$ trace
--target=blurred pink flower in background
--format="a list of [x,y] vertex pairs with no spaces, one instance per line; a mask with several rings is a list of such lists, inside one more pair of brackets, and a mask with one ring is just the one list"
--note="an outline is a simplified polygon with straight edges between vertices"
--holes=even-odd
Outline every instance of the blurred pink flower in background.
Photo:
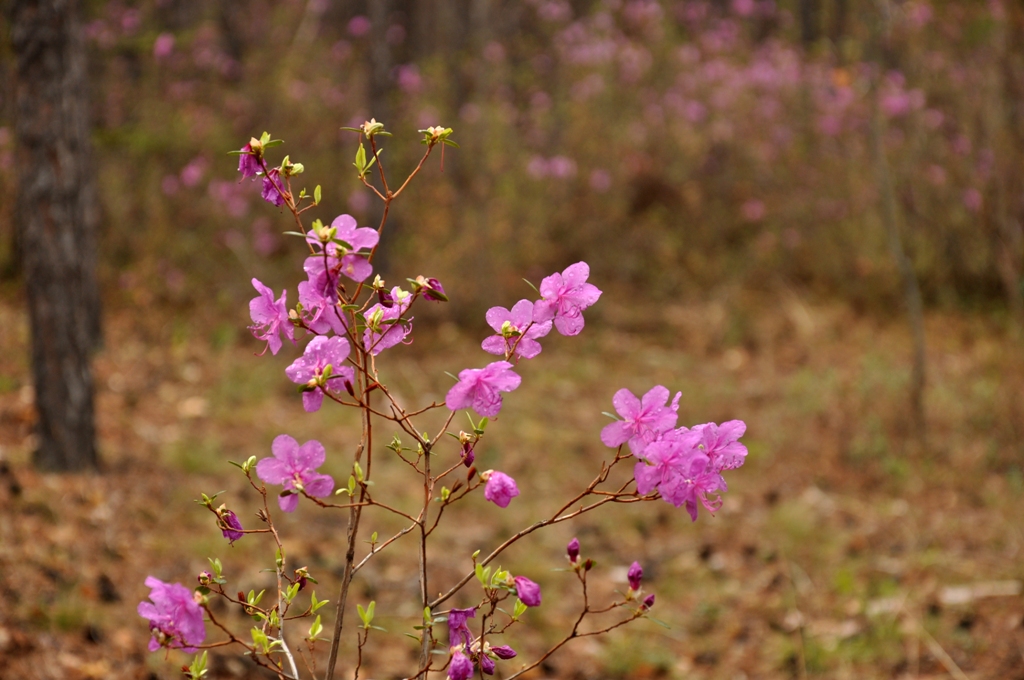
[[527,164],[526,171],[533,179],[540,179],[546,177],[548,173],[547,161],[541,156],[535,155],[530,158]]
[[593,170],[590,175],[589,182],[590,187],[596,192],[603,193],[609,190],[612,184],[612,178],[610,174],[607,170],[598,168]]
[[347,204],[350,210],[354,212],[364,212],[370,207],[370,198],[366,191],[361,189],[357,189],[348,195]]
[[422,89],[423,83],[423,79],[420,74],[419,68],[414,64],[405,64],[396,67],[395,74],[395,80],[398,87],[404,92],[411,94],[417,93]]
[[926,2],[922,0],[916,0],[905,5],[904,14],[909,25],[915,29],[920,29],[929,23],[933,16],[933,11],[931,6]]
[[123,33],[127,35],[133,34],[137,31],[141,24],[141,19],[139,11],[135,9],[126,9],[121,17],[121,28]]
[[566,21],[572,17],[572,9],[566,0],[548,0],[540,3],[537,9],[537,13],[540,18],[546,21],[553,22],[562,22]]
[[973,213],[977,213],[982,209],[983,203],[983,198],[981,193],[977,188],[971,187],[964,192],[963,197],[963,202],[968,211]]
[[169,57],[173,52],[175,44],[175,35],[166,32],[159,34],[154,42],[153,51],[154,57],[159,60]]
[[252,225],[253,239],[252,245],[255,252],[262,257],[266,257],[272,254],[278,247],[280,243],[279,236],[271,229],[271,220],[265,216],[261,216],[254,221]]
[[193,159],[181,170],[179,175],[181,183],[187,187],[196,187],[201,181],[206,172],[207,162],[204,157],[198,156]]
[[240,183],[215,179],[210,181],[208,188],[208,195],[223,210],[231,217],[236,218],[244,217],[249,211],[249,204],[250,190],[248,182]]
[[371,26],[370,20],[365,16],[361,15],[357,15],[350,20],[347,26],[347,30],[350,35],[357,38],[366,36],[370,32]]
[[744,17],[748,17],[755,13],[756,7],[755,0],[732,0],[731,7],[732,11],[739,16]]
[[577,171],[577,166],[575,161],[565,156],[560,155],[549,158],[547,165],[548,173],[553,177],[563,179],[575,176]]
[[741,213],[744,220],[750,222],[757,222],[763,219],[766,214],[766,207],[762,200],[756,199],[749,199],[742,204],[741,209]]

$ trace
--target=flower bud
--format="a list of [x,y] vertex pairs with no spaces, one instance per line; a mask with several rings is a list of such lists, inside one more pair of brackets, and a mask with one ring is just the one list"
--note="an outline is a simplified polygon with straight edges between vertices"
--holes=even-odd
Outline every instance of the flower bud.
[[652,608],[654,604],[655,600],[655,594],[651,593],[643,601],[642,605],[642,609],[646,611]]
[[199,584],[203,586],[207,586],[211,583],[212,579],[212,575],[206,571],[202,571],[198,576],[198,580]]
[[535,607],[541,605],[541,593],[539,585],[526,577],[522,576],[516,576],[513,580],[518,598],[526,605],[530,607]]
[[630,567],[627,574],[627,577],[632,591],[639,591],[641,586],[641,582],[643,574],[643,570],[639,562],[634,562]]
[[394,297],[391,292],[390,292],[385,289],[381,288],[377,290],[377,294],[380,304],[385,308],[390,309],[394,307],[395,301]]
[[467,468],[471,467],[475,459],[474,447],[468,441],[462,444],[462,462]]
[[578,564],[579,550],[580,547],[578,539],[574,537],[567,545],[567,553],[570,562],[574,565]]
[[507,660],[515,657],[518,654],[510,646],[504,645],[496,646],[490,647],[490,652],[492,653],[500,659]]

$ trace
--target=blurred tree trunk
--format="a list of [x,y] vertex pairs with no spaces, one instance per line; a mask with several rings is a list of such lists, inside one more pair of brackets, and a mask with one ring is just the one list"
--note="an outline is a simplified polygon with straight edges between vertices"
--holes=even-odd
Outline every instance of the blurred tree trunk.
[[886,125],[879,102],[880,83],[882,70],[895,59],[895,49],[891,42],[891,7],[888,0],[879,0],[877,6],[879,15],[875,30],[874,48],[876,64],[871,86],[872,114],[870,131],[872,152],[881,201],[880,216],[888,237],[889,247],[901,279],[904,300],[912,333],[914,353],[911,371],[910,404],[915,432],[922,446],[926,446],[927,435],[924,396],[926,381],[926,346],[922,295],[913,264],[906,251],[901,233],[901,216],[896,198],[895,181],[891,174],[884,144]]
[[88,137],[85,52],[78,14],[79,3],[74,0],[12,0],[9,5],[12,43],[16,57],[16,166],[19,172],[15,221],[25,276],[32,340],[32,360],[36,397],[38,442],[33,461],[38,468],[65,471],[97,468],[91,358],[100,341],[99,293],[96,280],[95,199]]
[[820,38],[821,32],[821,0],[799,0],[799,17],[801,32],[801,38],[802,42],[805,47],[810,47]]

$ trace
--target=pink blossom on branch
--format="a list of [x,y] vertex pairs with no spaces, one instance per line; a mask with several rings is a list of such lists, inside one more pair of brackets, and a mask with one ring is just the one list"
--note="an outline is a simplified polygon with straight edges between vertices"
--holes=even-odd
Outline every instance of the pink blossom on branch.
[[640,400],[628,389],[619,389],[612,398],[617,413],[625,420],[611,423],[602,429],[601,438],[605,445],[614,448],[628,441],[631,451],[636,455],[640,455],[645,445],[655,440],[663,433],[672,429],[676,425],[678,405],[682,393],[677,393],[671,404],[667,406],[670,393],[668,389],[660,385],[650,389]]
[[334,479],[328,475],[318,473],[314,470],[325,462],[325,449],[319,441],[311,440],[301,445],[291,436],[283,434],[276,437],[272,445],[273,457],[268,457],[259,461],[256,466],[257,475],[264,482],[283,486],[283,492],[278,498],[279,505],[284,512],[292,512],[297,508],[300,487],[312,497],[321,498],[329,496],[334,488]]
[[512,364],[506,361],[497,361],[482,369],[465,369],[459,373],[459,382],[449,390],[446,396],[446,406],[453,411],[471,407],[481,416],[492,417],[498,414],[502,405],[501,392],[509,392],[514,390],[521,384],[521,377],[512,370]]
[[[305,385],[303,393],[303,405],[306,412],[315,412],[320,409],[324,396],[324,391],[337,392],[350,390],[355,381],[354,369],[344,363],[350,352],[349,342],[345,338],[336,336],[332,337],[318,336],[310,341],[302,357],[297,358],[285,371],[287,376],[296,384]],[[328,365],[332,368],[328,376],[325,372]]]
[[566,336],[575,336],[584,328],[583,310],[596,303],[602,293],[597,287],[586,282],[590,272],[589,267],[585,262],[578,262],[566,268],[561,274],[556,273],[543,279],[539,290],[543,299],[535,302],[533,320],[540,322],[553,320],[554,326],[559,333]]
[[481,474],[481,478],[486,482],[484,493],[485,499],[494,503],[502,508],[506,508],[514,497],[518,496],[520,492],[514,479],[502,472],[490,470]]
[[188,653],[195,652],[198,645],[202,644],[206,635],[202,609],[196,602],[192,591],[180,584],[169,584],[151,576],[145,580],[145,585],[151,589],[150,602],[141,602],[137,609],[139,615],[149,620],[149,626],[153,636],[147,649],[154,652],[162,646],[170,648],[179,648]]
[[482,344],[482,348],[489,353],[503,356],[515,346],[514,356],[528,359],[536,356],[543,350],[537,339],[545,336],[551,331],[552,321],[535,322],[533,318],[534,304],[527,300],[521,300],[515,304],[511,310],[498,306],[490,308],[486,314],[486,321],[497,334],[486,338]]
[[282,346],[282,334],[294,343],[294,326],[289,318],[286,302],[287,298],[287,292],[283,290],[280,299],[275,301],[272,290],[254,278],[251,283],[259,293],[259,297],[250,300],[250,314],[254,325],[250,326],[250,330],[256,338],[267,342],[272,354],[276,354]]

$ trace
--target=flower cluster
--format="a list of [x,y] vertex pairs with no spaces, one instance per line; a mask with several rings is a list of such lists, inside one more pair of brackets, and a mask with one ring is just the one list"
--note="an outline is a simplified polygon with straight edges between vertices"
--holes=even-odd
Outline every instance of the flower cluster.
[[657,491],[663,499],[677,507],[685,506],[694,522],[698,514],[698,502],[713,513],[722,505],[719,493],[728,490],[722,472],[743,466],[748,450],[737,440],[745,433],[746,425],[742,421],[732,420],[719,425],[712,423],[676,428],[679,393],[669,405],[669,390],[662,386],[656,386],[639,399],[627,389],[620,390],[613,396],[613,403],[623,420],[609,424],[602,430],[601,439],[606,446],[615,447],[628,443],[630,450],[639,460],[634,469],[638,492],[645,495]]
[[[206,645],[241,644],[258,664],[277,670],[288,664],[288,678],[300,676],[283,629],[286,620],[314,617],[306,639],[312,649],[324,627],[316,611],[326,603],[312,592],[305,612],[288,614],[297,594],[315,580],[306,567],[286,569],[284,546],[272,520],[268,491],[253,479],[281,487],[276,501],[283,512],[295,512],[301,495],[323,508],[351,510],[342,602],[354,572],[371,557],[417,526],[426,530],[430,503],[439,502],[442,509],[481,488],[484,499],[504,509],[521,493],[515,479],[498,469],[476,469],[477,447],[490,420],[501,412],[504,395],[517,389],[523,380],[515,369],[520,360],[536,358],[552,329],[565,336],[577,336],[585,325],[583,314],[603,293],[587,280],[591,271],[580,261],[541,280],[538,300],[520,300],[510,308],[492,307],[485,317],[494,334],[482,341],[482,349],[501,358],[481,368],[464,368],[441,402],[410,412],[380,379],[376,358],[390,348],[410,341],[416,299],[446,303],[448,296],[439,280],[422,276],[409,280],[409,290],[386,286],[371,264],[381,231],[359,226],[350,215],[339,215],[328,226],[316,219],[307,231],[300,214],[321,202],[319,185],[310,197],[304,189],[292,194],[291,177],[302,172],[302,165],[285,160],[276,168],[267,167],[263,150],[280,143],[265,133],[238,152],[241,176],[263,179],[263,199],[292,211],[307,249],[296,307],[289,309],[286,290],[279,295],[255,278],[251,281],[258,294],[250,303],[251,331],[275,355],[287,339],[296,345],[303,335],[312,336],[284,373],[299,387],[305,412],[318,412],[326,398],[363,412],[363,433],[346,486],[335,492],[335,479],[317,470],[325,463],[325,447],[316,439],[301,444],[287,433],[273,439],[271,456],[238,464],[264,502],[256,517],[270,528],[245,530],[236,513],[204,493],[199,502],[216,515],[218,528],[231,544],[248,533],[270,534],[276,543],[277,602],[259,604],[264,592],[229,596],[220,559],[210,558],[211,571],[201,572],[197,592],[149,577],[150,601],[139,604],[138,613],[150,621],[152,651],[162,646],[194,651],[205,642],[204,611],[230,639]],[[720,505],[717,493],[726,489],[720,473],[742,465],[747,449],[737,442],[745,427],[741,421],[676,428],[679,394],[670,402],[670,391],[658,385],[640,399],[624,388],[612,399],[622,419],[601,431],[602,442],[614,448],[627,444],[636,459],[636,489],[594,490],[607,479],[608,465],[577,499],[599,493],[611,500],[665,500],[688,509],[696,519],[698,501],[712,511]],[[473,570],[448,592],[430,600],[424,585],[421,674],[446,670],[449,680],[496,674],[497,662],[517,657],[514,648],[490,643],[543,601],[538,583],[490,564],[504,549],[533,530],[580,515],[605,501],[574,509],[575,499],[552,516],[511,537],[484,559],[473,553]],[[373,419],[389,420],[401,430],[387,447],[421,476],[427,493],[418,516],[379,501],[369,475]],[[584,617],[624,608],[628,616],[586,635],[602,633],[647,615],[655,595],[642,596],[643,568],[635,561],[626,572],[630,588],[620,600],[603,609],[591,608],[586,579],[595,561],[581,558],[579,541],[574,538],[565,551],[583,591],[583,607],[577,627]],[[379,506],[413,521],[413,525],[382,541],[372,533],[369,553],[354,565],[361,507]],[[375,136],[389,134],[373,119],[355,130],[371,143],[372,160],[361,143],[354,164],[363,183],[388,205],[406,186],[380,193],[365,179],[371,165],[377,164],[387,189]],[[217,621],[207,603],[209,597],[225,597],[258,623],[250,629],[251,645]],[[484,602],[472,608],[437,611],[475,575],[483,590]],[[445,667],[432,667],[433,625],[448,620],[449,656]],[[432,472],[430,461],[444,434],[457,440],[459,460]],[[439,436],[412,424],[412,419],[428,410],[450,410]],[[356,605],[361,622],[360,651],[371,633],[376,603]],[[447,127],[424,130],[426,147],[453,145]],[[469,432],[449,430],[456,411],[471,408]],[[421,583],[426,584],[427,536],[433,528],[420,532]],[[205,652],[183,671],[196,679],[207,673]],[[324,500],[336,494],[347,494],[350,502],[338,505]],[[482,606],[479,636],[468,625]],[[441,487],[442,480],[463,470],[466,477]],[[611,466],[630,459],[619,449]],[[510,612],[498,606],[508,598],[515,598]],[[336,649],[342,629],[339,619],[333,641]],[[413,438],[413,447],[402,444],[406,436]],[[496,623],[498,612],[510,620]],[[387,399],[374,403],[373,392]],[[365,452],[365,473],[359,461]],[[428,491],[440,487],[439,497]]]
[[449,680],[468,680],[473,676],[477,663],[484,674],[493,675],[496,668],[496,660],[506,660],[516,657],[516,651],[508,645],[494,646],[484,640],[483,645],[474,637],[468,626],[467,619],[476,617],[476,607],[464,609],[451,609],[448,614],[449,642],[451,658],[448,669]]
[[[503,307],[492,307],[486,314],[486,320],[496,333],[483,341],[482,348],[490,353],[518,359],[529,359],[537,356],[542,349],[538,339],[547,335],[553,326],[561,335],[576,336],[584,326],[583,311],[599,299],[601,292],[596,286],[587,282],[590,267],[584,262],[578,262],[543,279],[540,287],[541,299],[534,302],[522,299],[509,310]],[[489,417],[497,416],[502,404],[501,392],[510,392],[520,385],[520,377],[512,371],[512,365],[507,360],[492,363],[483,369],[467,369],[460,372],[458,383],[447,393],[446,404],[451,411],[472,407],[479,415]]]

